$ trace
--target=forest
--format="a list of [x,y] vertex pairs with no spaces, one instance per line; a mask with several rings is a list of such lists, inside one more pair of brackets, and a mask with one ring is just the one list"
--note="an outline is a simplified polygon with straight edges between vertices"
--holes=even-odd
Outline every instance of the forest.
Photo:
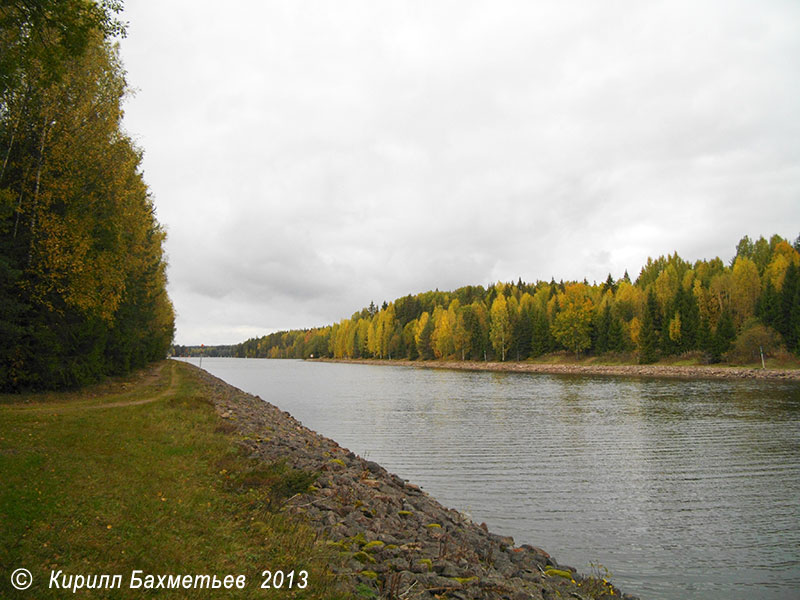
[[728,264],[717,258],[689,263],[675,253],[647,261],[634,282],[627,272],[617,281],[610,274],[602,284],[576,281],[499,283],[488,286],[466,286],[450,292],[436,290],[402,297],[377,307],[373,303],[343,321],[324,327],[278,332],[246,341],[234,347],[235,357],[299,358],[321,357],[426,360],[470,360],[519,361],[559,352],[574,356],[615,356],[645,364],[672,356],[693,355],[699,363],[718,363],[724,360],[740,363],[758,362],[763,351],[765,357],[788,352],[800,355],[800,236],[792,243],[778,235],[753,241],[745,235],[736,246],[735,255]]
[[166,290],[166,264],[162,246],[166,235],[156,219],[154,205],[140,168],[142,154],[122,128],[122,104],[128,89],[115,38],[125,35],[125,26],[116,18],[123,6],[117,0],[31,0],[0,3],[0,391],[76,387],[113,374],[122,374],[167,355],[174,334],[174,311]]

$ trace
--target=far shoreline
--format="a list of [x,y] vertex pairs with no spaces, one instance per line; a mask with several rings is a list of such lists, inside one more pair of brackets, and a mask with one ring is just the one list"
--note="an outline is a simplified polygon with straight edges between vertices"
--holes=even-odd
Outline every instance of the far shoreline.
[[415,368],[541,374],[597,376],[699,379],[758,379],[778,381],[800,381],[800,369],[787,369],[709,366],[701,365],[592,365],[557,363],[460,361],[442,360],[421,361],[377,359],[314,358],[315,361],[337,363],[411,367]]

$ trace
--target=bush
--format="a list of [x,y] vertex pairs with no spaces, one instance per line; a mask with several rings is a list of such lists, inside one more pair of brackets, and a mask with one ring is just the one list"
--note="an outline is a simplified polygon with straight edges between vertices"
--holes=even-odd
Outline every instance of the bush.
[[739,362],[759,362],[762,349],[765,357],[771,357],[781,350],[782,343],[781,336],[773,329],[760,323],[754,318],[745,323],[728,354],[728,360]]

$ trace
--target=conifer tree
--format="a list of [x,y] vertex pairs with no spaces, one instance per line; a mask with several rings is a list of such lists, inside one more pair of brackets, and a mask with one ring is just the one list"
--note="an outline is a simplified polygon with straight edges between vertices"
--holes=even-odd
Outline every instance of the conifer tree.
[[614,352],[621,352],[625,350],[625,343],[622,325],[618,317],[612,313],[608,328],[608,350]]
[[465,360],[471,354],[472,348],[472,337],[470,329],[470,319],[472,316],[472,309],[469,305],[457,310],[455,324],[453,331],[453,338],[454,348],[457,355],[461,360]]
[[402,332],[402,337],[403,345],[405,348],[405,357],[410,360],[416,360],[419,356],[415,339],[418,322],[415,318],[404,325]]
[[613,326],[613,318],[611,308],[611,300],[605,302],[601,312],[599,312],[596,324],[594,328],[594,351],[599,354],[605,353],[612,349],[611,338]]
[[798,353],[800,341],[800,299],[800,270],[794,262],[790,262],[786,271],[780,295],[780,312],[776,328],[781,334],[788,350]]
[[639,362],[642,364],[647,364],[655,362],[658,358],[658,352],[661,329],[660,309],[655,294],[652,289],[648,292],[645,310],[640,333]]
[[550,325],[548,321],[546,311],[541,309],[535,309],[533,314],[532,323],[531,348],[530,355],[534,357],[540,356],[552,350],[553,346],[551,339],[550,329]]
[[517,360],[525,360],[530,356],[531,350],[531,340],[533,331],[532,316],[532,309],[528,306],[521,304],[517,319],[515,320],[512,333]]
[[434,354],[432,346],[432,337],[434,329],[434,324],[432,319],[427,312],[423,312],[417,325],[417,331],[415,340],[419,357],[423,360],[430,360],[434,358]]
[[720,317],[713,339],[711,358],[711,362],[719,362],[724,354],[730,349],[731,345],[736,337],[736,330],[730,310],[724,310]]
[[779,331],[779,325],[781,310],[781,297],[780,293],[776,291],[771,281],[767,280],[762,293],[757,304],[756,311],[758,318],[765,324]]

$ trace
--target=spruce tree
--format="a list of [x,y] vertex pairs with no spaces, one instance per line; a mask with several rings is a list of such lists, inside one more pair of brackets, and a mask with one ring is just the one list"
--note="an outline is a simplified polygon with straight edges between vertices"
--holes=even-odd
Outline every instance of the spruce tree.
[[661,332],[661,326],[660,309],[654,292],[651,288],[648,293],[640,336],[640,345],[639,362],[642,364],[649,364],[655,362],[658,358],[658,351]]
[[763,323],[777,330],[780,330],[781,297],[780,293],[776,290],[771,281],[767,280],[766,286],[759,298],[756,308],[756,314]]
[[431,360],[434,358],[434,354],[431,342],[432,342],[432,336],[434,329],[434,323],[432,318],[428,318],[425,322],[419,336],[419,339],[417,343],[417,349],[419,356],[422,360]]
[[721,315],[713,338],[712,351],[712,362],[719,362],[724,354],[729,350],[736,337],[736,331],[731,313],[726,308]]
[[608,331],[608,350],[615,352],[621,352],[625,350],[625,343],[622,325],[619,318],[612,313]]
[[797,304],[800,299],[800,270],[794,263],[790,263],[787,269],[780,295],[780,313],[777,320],[776,327],[783,337],[786,344],[787,349],[797,353],[800,340],[800,315]]
[[535,357],[541,356],[551,350],[549,324],[547,318],[546,311],[538,309],[533,312],[530,356]]
[[609,338],[612,321],[610,303],[607,302],[602,310],[598,315],[595,326],[593,329],[594,336],[593,337],[594,351],[598,354],[602,354],[608,352],[610,348]]

